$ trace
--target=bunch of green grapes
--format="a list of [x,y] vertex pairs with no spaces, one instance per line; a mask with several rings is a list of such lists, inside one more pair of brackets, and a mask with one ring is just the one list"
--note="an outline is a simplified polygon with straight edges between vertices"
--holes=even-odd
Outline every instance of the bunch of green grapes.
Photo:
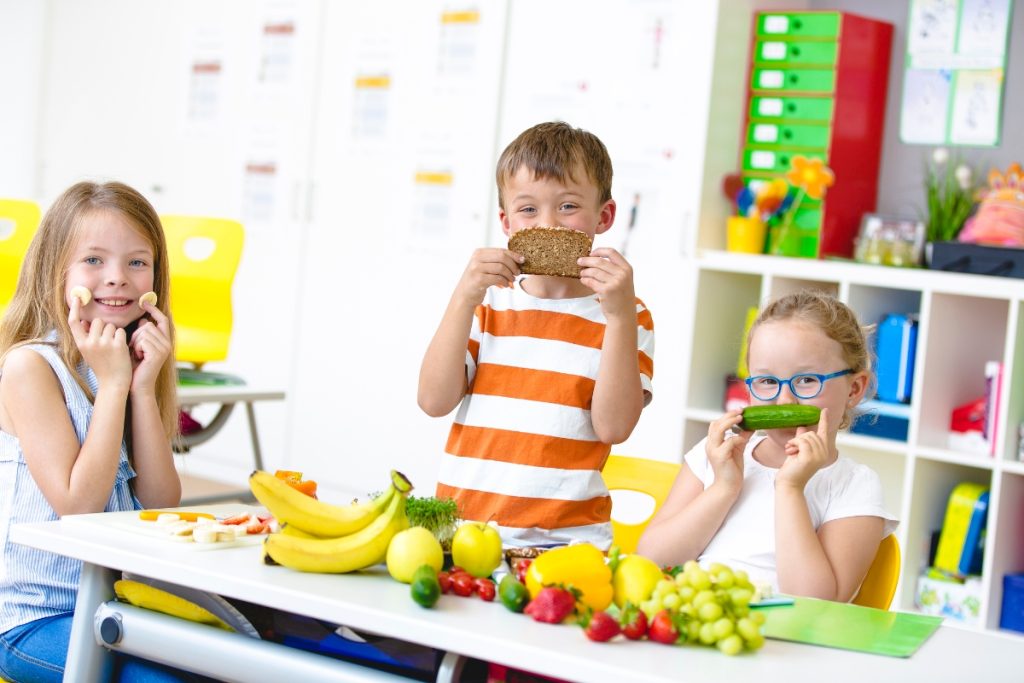
[[732,569],[720,563],[713,563],[705,570],[694,561],[688,561],[672,580],[667,578],[657,583],[651,597],[640,606],[650,620],[662,609],[670,610],[679,629],[680,641],[717,647],[722,652],[728,655],[738,654],[744,649],[755,651],[765,644],[762,629],[765,619],[764,614],[749,607],[756,589],[745,571]]

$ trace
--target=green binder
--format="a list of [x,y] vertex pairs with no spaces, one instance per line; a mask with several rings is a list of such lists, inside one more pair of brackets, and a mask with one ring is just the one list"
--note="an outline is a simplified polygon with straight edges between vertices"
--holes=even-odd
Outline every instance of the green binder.
[[792,606],[762,607],[761,611],[766,615],[765,637],[897,657],[910,657],[942,623],[942,617],[881,610],[849,604],[808,598],[797,598]]

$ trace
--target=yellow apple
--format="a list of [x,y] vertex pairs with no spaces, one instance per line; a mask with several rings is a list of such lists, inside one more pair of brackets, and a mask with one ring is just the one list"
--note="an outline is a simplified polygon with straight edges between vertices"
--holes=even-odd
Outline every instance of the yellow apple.
[[492,525],[476,522],[466,522],[459,526],[454,535],[451,546],[453,562],[475,577],[489,577],[502,561],[502,541],[498,532]]
[[410,583],[416,570],[423,565],[428,565],[432,567],[435,573],[441,570],[443,563],[443,551],[441,545],[430,531],[421,526],[415,526],[399,532],[391,539],[386,552],[386,564],[389,572],[395,580],[405,583]]

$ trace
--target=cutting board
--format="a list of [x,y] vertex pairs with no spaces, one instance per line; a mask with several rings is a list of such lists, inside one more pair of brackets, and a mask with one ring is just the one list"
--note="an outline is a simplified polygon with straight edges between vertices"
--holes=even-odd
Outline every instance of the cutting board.
[[[62,524],[67,525],[85,524],[87,517],[89,528],[94,530],[99,526],[110,529],[111,534],[134,540],[143,537],[151,539],[155,542],[181,548],[188,551],[204,551],[258,545],[266,538],[266,534],[248,535],[230,541],[211,543],[196,543],[189,537],[172,536],[154,522],[141,520],[138,511],[126,511],[97,514],[81,515],[69,515],[62,518]],[[246,513],[265,512],[263,508],[237,504],[202,507],[189,507],[191,511],[209,512],[220,520],[238,514]]]
[[766,615],[764,637],[897,657],[909,657],[926,641],[942,622],[942,617],[875,609],[850,604],[807,598],[796,598],[794,604],[789,606],[764,607],[760,610]]

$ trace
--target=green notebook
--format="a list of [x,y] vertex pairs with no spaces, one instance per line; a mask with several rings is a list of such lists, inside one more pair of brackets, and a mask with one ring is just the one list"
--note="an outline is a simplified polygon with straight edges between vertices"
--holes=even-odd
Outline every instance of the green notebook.
[[238,376],[225,373],[202,371],[178,367],[178,385],[209,386],[238,385],[244,385],[245,381]]
[[792,606],[763,607],[760,611],[766,615],[765,637],[897,657],[910,657],[942,623],[941,617],[881,610],[849,604],[808,598],[797,598]]

